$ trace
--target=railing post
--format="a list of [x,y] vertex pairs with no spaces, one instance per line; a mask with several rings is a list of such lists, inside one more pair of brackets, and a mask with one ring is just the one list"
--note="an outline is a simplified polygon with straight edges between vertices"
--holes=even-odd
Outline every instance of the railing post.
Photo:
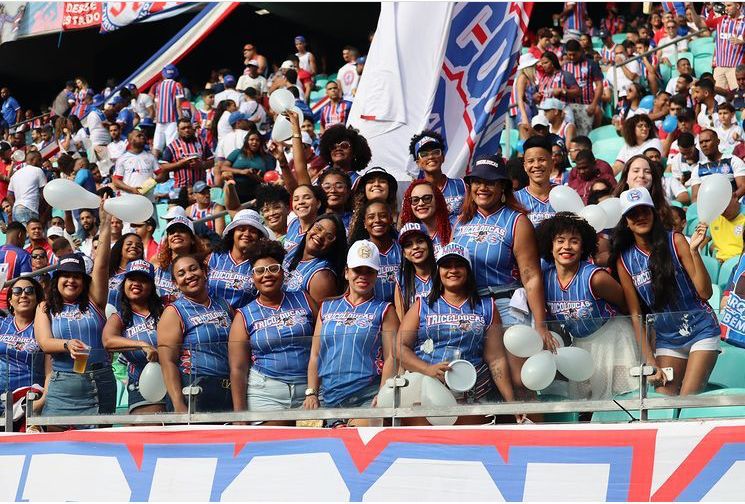
[[1,398],[4,407],[5,423],[5,433],[13,432],[13,412],[12,393],[9,391],[4,392]]
[[511,115],[508,112],[505,123],[505,128],[504,133],[506,136],[506,143],[505,141],[506,149],[504,153],[503,153],[505,158],[510,159],[512,154],[511,133],[513,128]]

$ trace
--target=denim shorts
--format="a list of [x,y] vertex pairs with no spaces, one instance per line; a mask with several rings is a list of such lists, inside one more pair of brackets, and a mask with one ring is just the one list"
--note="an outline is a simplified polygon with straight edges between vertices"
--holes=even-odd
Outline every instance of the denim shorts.
[[114,375],[110,365],[101,369],[79,373],[68,371],[52,371],[45,403],[42,414],[46,416],[79,415],[113,414],[116,406],[116,387]]
[[139,407],[151,405],[165,405],[165,397],[163,400],[155,402],[149,401],[143,397],[139,391],[139,387],[137,383],[130,383],[127,385],[128,399],[128,413],[132,414],[133,410]]
[[[372,402],[379,392],[380,386],[380,380],[378,379],[377,381],[359,390],[348,396],[340,402],[332,406],[325,404],[321,395],[320,402],[322,407],[343,408],[368,408],[372,406]],[[328,419],[324,421],[326,427],[332,427],[340,423],[346,423],[346,420],[342,419]]]
[[[203,413],[220,412],[232,412],[233,408],[230,381],[228,377],[201,376],[194,379],[192,385],[201,388],[201,392],[194,397],[196,401],[194,411]],[[174,410],[170,397],[166,394],[166,410],[170,412]],[[182,376],[182,383],[189,383],[192,378]],[[184,397],[184,401],[188,405],[188,397]]]
[[519,324],[525,324],[530,322],[524,318],[519,318],[510,308],[510,298],[495,298],[494,303],[499,312],[502,326],[506,327]]
[[296,384],[288,383],[269,377],[253,369],[249,373],[247,398],[249,411],[265,411],[289,409],[302,407],[305,398],[304,392],[307,387],[306,382]]
[[27,224],[29,220],[39,218],[38,212],[35,212],[22,205],[17,205],[12,209],[13,216],[13,220],[19,222],[23,224]]

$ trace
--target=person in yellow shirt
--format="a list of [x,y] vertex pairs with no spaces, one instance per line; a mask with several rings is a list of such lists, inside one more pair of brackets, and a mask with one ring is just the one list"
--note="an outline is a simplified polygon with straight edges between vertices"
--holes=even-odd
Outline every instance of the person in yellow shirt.
[[734,195],[721,216],[717,217],[711,224],[709,230],[712,242],[711,249],[718,261],[723,262],[730,258],[740,256],[743,251],[743,230],[745,226],[745,216],[742,212],[740,204]]

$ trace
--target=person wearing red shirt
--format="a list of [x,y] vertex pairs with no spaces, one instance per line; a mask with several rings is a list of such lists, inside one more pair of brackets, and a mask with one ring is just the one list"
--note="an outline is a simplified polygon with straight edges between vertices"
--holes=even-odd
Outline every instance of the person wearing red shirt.
[[51,245],[48,242],[44,228],[40,220],[32,218],[26,223],[26,231],[30,244],[25,250],[30,253],[35,248],[43,248],[49,257],[51,258],[53,254]]
[[151,217],[143,223],[133,223],[131,226],[136,234],[141,238],[143,245],[144,256],[147,261],[152,262],[154,258],[156,258],[159,248],[159,244],[153,239],[153,235],[156,224],[155,218]]
[[5,199],[8,192],[8,186],[13,165],[12,156],[12,146],[7,141],[0,141],[0,200]]
[[540,28],[537,33],[537,41],[535,46],[530,47],[529,52],[537,59],[541,58],[544,52],[550,50],[552,33],[549,28]]

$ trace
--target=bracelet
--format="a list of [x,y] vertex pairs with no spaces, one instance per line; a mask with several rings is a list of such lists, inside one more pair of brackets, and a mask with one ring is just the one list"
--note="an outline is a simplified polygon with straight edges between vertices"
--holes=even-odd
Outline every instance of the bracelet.
[[64,350],[68,352],[69,352],[68,342],[66,340],[63,344]]
[[299,139],[303,137],[299,134],[294,134],[293,133],[292,138],[296,138]]

